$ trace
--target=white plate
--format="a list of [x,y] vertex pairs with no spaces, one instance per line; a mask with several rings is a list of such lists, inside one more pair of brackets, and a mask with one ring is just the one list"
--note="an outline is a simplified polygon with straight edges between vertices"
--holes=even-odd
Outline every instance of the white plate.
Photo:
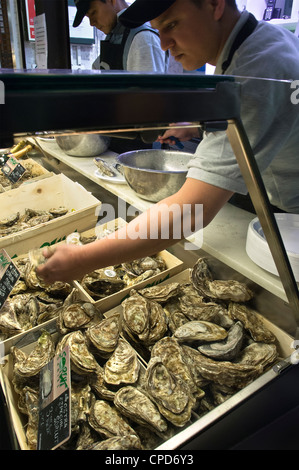
[[127,183],[123,175],[115,176],[110,177],[101,173],[99,170],[96,170],[95,172],[95,176],[96,176],[102,180],[108,182],[120,184],[122,184]]
[[[258,218],[256,218],[251,221],[248,228],[246,244],[246,251],[249,257],[259,266],[273,274],[278,275],[277,269]],[[280,233],[290,262],[296,281],[299,282],[299,214],[294,214],[276,213],[275,216]]]

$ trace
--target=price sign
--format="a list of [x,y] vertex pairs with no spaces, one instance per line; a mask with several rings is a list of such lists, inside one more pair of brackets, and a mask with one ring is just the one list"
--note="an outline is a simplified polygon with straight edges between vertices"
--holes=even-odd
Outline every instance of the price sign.
[[38,450],[53,450],[68,440],[71,434],[71,413],[70,378],[71,374],[70,367],[69,347],[67,346],[64,350],[53,358],[40,372],[40,398],[38,436]]
[[27,170],[15,159],[16,158],[10,157],[1,169],[4,175],[13,183],[15,183],[19,181],[25,172]]
[[20,276],[20,273],[4,249],[1,249],[0,252],[0,309],[2,308],[7,298],[14,287]]

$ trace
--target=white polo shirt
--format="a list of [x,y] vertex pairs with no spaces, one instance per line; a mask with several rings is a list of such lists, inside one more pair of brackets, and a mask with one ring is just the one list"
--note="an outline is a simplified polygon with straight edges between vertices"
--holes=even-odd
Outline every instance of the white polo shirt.
[[[294,91],[289,81],[299,80],[299,39],[292,33],[284,28],[260,21],[254,31],[241,45],[234,55],[231,63],[225,73],[236,77],[236,81],[241,82],[241,118],[254,153],[271,203],[288,212],[299,213],[299,104],[292,103],[291,96]],[[225,132],[206,133],[189,164],[188,176],[237,193],[244,194],[248,192],[237,162]],[[227,41],[216,66],[215,74],[222,74],[221,65],[228,55],[235,36],[248,18],[248,12],[243,12],[239,20]]]

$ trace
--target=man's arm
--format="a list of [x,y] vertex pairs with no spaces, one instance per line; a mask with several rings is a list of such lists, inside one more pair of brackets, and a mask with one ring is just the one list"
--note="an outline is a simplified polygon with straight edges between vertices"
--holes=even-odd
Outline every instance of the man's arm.
[[[187,238],[198,225],[196,218],[200,212],[196,211],[196,205],[202,205],[203,226],[208,225],[220,209],[232,196],[231,192],[188,177],[187,181],[178,192],[151,207],[148,211],[144,212],[114,234],[110,234],[105,238],[83,246],[68,245],[62,244],[57,246],[54,254],[49,253],[50,258],[43,267],[38,268],[38,274],[50,283],[58,280],[69,281],[75,279],[80,279],[83,275],[96,269],[134,260],[148,255],[152,255],[173,245],[181,239]],[[184,208],[191,211],[188,220],[189,228],[184,225]]]

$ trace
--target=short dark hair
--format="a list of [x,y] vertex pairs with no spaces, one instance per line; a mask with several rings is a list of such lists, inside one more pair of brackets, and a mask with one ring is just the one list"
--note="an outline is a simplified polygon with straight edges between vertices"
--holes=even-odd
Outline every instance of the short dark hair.
[[[237,8],[236,1],[237,0],[226,0],[226,4],[230,7],[234,9]],[[194,3],[199,7],[201,7],[201,4],[202,6],[204,0],[190,0]]]

